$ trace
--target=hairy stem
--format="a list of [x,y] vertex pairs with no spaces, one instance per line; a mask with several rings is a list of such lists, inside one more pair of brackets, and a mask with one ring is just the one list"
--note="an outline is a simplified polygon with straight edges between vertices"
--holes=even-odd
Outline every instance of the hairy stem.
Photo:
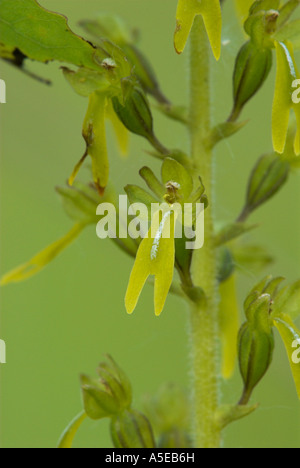
[[205,305],[192,306],[190,313],[190,331],[192,355],[194,405],[195,445],[200,448],[218,448],[220,444],[220,431],[215,422],[215,415],[218,405],[219,392],[218,387],[218,306],[216,249],[214,245],[212,208],[213,202],[212,171],[212,151],[205,146],[204,142],[211,129],[210,110],[211,106],[210,73],[210,63],[211,53],[202,18],[198,16],[195,21],[191,35],[190,80],[190,135],[192,156],[195,169],[195,178],[201,175],[209,201],[209,206],[205,212],[205,243],[203,248],[194,252],[192,270],[194,284],[201,287],[206,293],[207,301]]

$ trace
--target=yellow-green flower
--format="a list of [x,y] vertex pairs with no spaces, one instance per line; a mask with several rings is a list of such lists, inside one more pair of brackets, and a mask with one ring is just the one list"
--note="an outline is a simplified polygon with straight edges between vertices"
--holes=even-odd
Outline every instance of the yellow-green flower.
[[274,150],[279,153],[283,153],[285,148],[287,136],[291,109],[293,109],[295,113],[297,121],[297,128],[298,128],[294,144],[294,151],[298,156],[300,153],[300,105],[293,102],[292,95],[295,90],[293,87],[293,82],[300,77],[295,61],[292,44],[288,41],[282,42],[275,41],[275,45],[277,58],[277,72],[274,99],[273,103],[272,124],[272,133]]
[[160,221],[159,212],[155,215],[147,237],[141,242],[130,278],[125,300],[126,311],[130,314],[133,312],[136,306],[142,290],[149,276],[154,274],[155,280],[155,288],[154,297],[155,313],[158,317],[162,311],[170,288],[173,280],[175,257],[174,230],[175,222],[175,217],[174,212],[169,211],[164,214]]
[[196,16],[201,15],[203,19],[213,53],[217,61],[220,57],[221,49],[222,15],[221,14],[220,0],[179,0],[178,3],[176,18],[176,27],[174,39],[174,45],[177,53],[181,54],[185,47]]
[[155,277],[155,290],[154,297],[155,313],[158,317],[162,311],[173,280],[175,261],[175,232],[176,222],[187,223],[193,220],[182,219],[182,207],[186,203],[191,203],[192,207],[199,200],[205,204],[206,200],[204,193],[204,188],[201,182],[195,193],[192,178],[187,169],[174,159],[165,157],[161,170],[162,182],[160,182],[149,168],[145,167],[140,171],[140,175],[145,181],[155,196],[151,195],[140,187],[128,185],[125,189],[131,203],[142,203],[152,211],[153,203],[157,204],[157,210],[152,214],[151,227],[147,235],[140,244],[133,269],[130,278],[125,300],[126,311],[130,314],[134,311],[143,288],[150,274]]

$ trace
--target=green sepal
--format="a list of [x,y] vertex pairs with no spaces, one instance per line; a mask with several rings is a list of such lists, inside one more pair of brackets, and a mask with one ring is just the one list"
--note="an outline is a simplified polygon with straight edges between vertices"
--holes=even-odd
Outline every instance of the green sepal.
[[291,284],[280,290],[276,297],[276,301],[274,303],[272,317],[279,317],[283,314],[288,315],[292,319],[297,319],[300,313],[300,281],[296,281],[295,283]]
[[130,407],[132,402],[132,390],[130,382],[126,375],[110,356],[107,356],[107,360],[99,365],[98,370],[99,379],[91,378],[85,375],[81,375],[81,385],[84,408],[86,413],[90,418],[95,420],[114,416],[119,414]]
[[74,71],[66,67],[61,67],[63,72],[64,76],[76,93],[84,97],[88,97],[92,93],[95,91],[105,92],[109,89],[110,85],[107,79],[102,70],[100,72],[83,68],[79,68],[78,70]]
[[178,192],[180,198],[181,196],[183,200],[187,200],[191,194],[193,190],[193,180],[189,172],[185,168],[185,167],[172,158],[167,157],[164,161],[162,167],[161,174],[163,183],[166,184],[170,182],[174,182],[179,185]]
[[146,191],[143,189],[135,185],[127,185],[124,189],[128,197],[130,204],[141,203],[145,205],[148,209],[148,213],[150,217],[151,211],[151,205],[159,203],[159,201]]
[[158,179],[150,168],[145,166],[139,172],[140,175],[146,183],[149,189],[161,200],[162,200],[166,192],[166,188],[165,187]]
[[118,405],[113,396],[107,391],[105,387],[100,381],[96,379],[92,379],[85,375],[80,376],[82,395],[83,403],[85,411],[88,417],[94,420],[97,420],[108,417],[117,413],[119,409]]

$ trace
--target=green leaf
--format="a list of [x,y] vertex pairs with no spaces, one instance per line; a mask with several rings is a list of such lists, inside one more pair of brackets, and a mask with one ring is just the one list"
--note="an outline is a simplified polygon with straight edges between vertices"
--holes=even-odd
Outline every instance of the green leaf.
[[1,13],[0,22],[0,32],[1,42],[7,47],[20,50],[28,58],[42,62],[57,61],[70,63],[79,67],[84,67],[96,70],[100,68],[94,59],[97,54],[96,50],[91,44],[72,32],[67,23],[67,19],[63,16],[59,14],[51,12],[42,7],[34,0],[14,0],[13,9],[11,0],[0,0],[0,9]]
[[283,315],[282,318],[277,318],[273,321],[275,325],[278,330],[283,341],[287,352],[290,365],[299,399],[300,399],[300,354],[299,350],[300,342],[300,331],[296,327],[291,320],[287,315]]
[[64,431],[59,440],[57,448],[72,448],[73,441],[76,434],[78,430],[82,423],[87,417],[86,413],[83,411],[73,419]]

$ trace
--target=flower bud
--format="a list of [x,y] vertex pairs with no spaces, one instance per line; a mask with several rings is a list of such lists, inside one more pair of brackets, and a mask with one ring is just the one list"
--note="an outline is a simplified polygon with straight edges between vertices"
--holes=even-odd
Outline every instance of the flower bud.
[[130,407],[132,399],[132,391],[130,383],[127,377],[121,369],[117,365],[109,355],[107,361],[100,364],[98,371],[100,379],[92,379],[84,375],[81,376],[81,383],[84,407],[86,413],[90,418],[95,420],[116,415],[122,412],[126,409]]
[[258,289],[251,292],[245,302],[245,309],[247,321],[241,328],[238,339],[238,347],[240,371],[244,382],[244,391],[241,404],[247,404],[254,389],[266,373],[271,363],[274,349],[274,338],[272,328],[272,321],[270,317],[272,301],[271,295],[265,292],[260,295],[260,286],[265,290],[269,287],[271,294],[275,289],[275,282],[278,286],[279,279],[273,280],[267,277],[264,282],[257,286]]
[[245,206],[239,218],[239,221],[245,221],[252,212],[271,198],[280,190],[287,180],[289,173],[289,162],[282,160],[276,153],[272,153],[261,156],[253,169],[249,180]]
[[236,121],[245,105],[259,90],[268,76],[272,65],[272,51],[269,49],[259,49],[254,45],[252,41],[245,43],[238,54],[235,65],[233,80],[234,90],[234,106],[229,121],[233,122]]
[[115,448],[155,448],[155,442],[153,432],[150,423],[146,417],[146,416],[136,410],[130,409],[131,410],[126,410],[112,419],[111,424],[111,435]]
[[114,109],[119,118],[126,128],[133,133],[145,137],[160,153],[167,154],[168,152],[155,137],[153,129],[153,119],[149,104],[145,95],[141,88],[132,85],[131,79],[123,79],[122,82],[123,94],[125,95],[124,104],[121,103],[119,97],[114,97],[112,100]]
[[244,391],[241,404],[247,404],[254,389],[266,373],[272,361],[274,346],[274,341],[273,332],[267,333],[256,329],[248,323],[245,323],[241,329],[239,336],[238,342],[239,360],[240,370],[244,383]]

